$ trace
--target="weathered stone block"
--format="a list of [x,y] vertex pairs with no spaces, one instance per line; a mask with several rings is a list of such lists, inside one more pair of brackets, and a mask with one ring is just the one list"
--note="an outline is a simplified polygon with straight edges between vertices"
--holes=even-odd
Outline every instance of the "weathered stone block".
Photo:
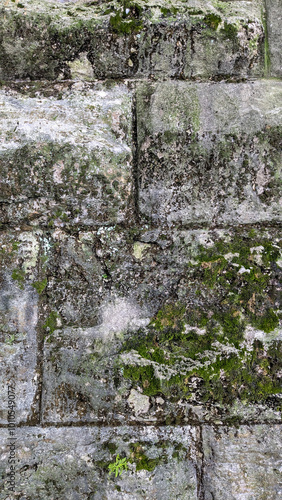
[[[0,78],[5,79],[23,78],[40,79],[92,78],[126,78],[134,76],[145,77],[204,78],[245,78],[251,76],[259,77],[264,75],[264,1],[258,0],[248,3],[239,1],[231,2],[223,2],[198,0],[188,5],[180,1],[170,2],[163,1],[159,3],[142,1],[126,5],[118,1],[93,3],[83,2],[66,3],[34,0],[26,2],[21,8],[11,0],[7,0],[1,10],[0,37],[1,50],[0,55]],[[89,60],[92,66],[93,74],[89,68]]]
[[[38,268],[40,261],[40,233],[32,232],[9,231],[0,235],[1,244],[0,257],[0,353],[1,364],[0,389],[1,408],[0,413],[0,422],[3,426],[8,424],[8,415],[17,422],[37,421],[37,416],[39,401],[38,389],[39,375],[37,339],[39,294],[47,283],[38,274]],[[15,407],[8,408],[8,386],[12,387],[10,392],[15,394]],[[8,409],[13,411],[8,414]]]
[[[17,429],[16,493],[28,500],[38,498],[45,500],[52,498],[60,499],[67,498],[74,500],[78,498],[84,500],[93,499],[128,499],[141,500],[148,498],[159,500],[170,500],[174,498],[189,500],[197,500],[197,468],[199,457],[196,450],[195,441],[198,434],[197,429],[188,426],[176,429],[168,426],[167,428],[138,427],[98,428],[88,427],[48,428],[34,427]],[[0,500],[7,499],[8,452],[6,442],[7,434],[6,429],[0,430],[1,478]],[[127,470],[123,470],[122,476],[109,475],[109,465],[115,463],[117,455],[125,459]]]
[[269,59],[267,61],[271,76],[278,77],[282,78],[282,53],[281,49],[282,43],[282,33],[281,29],[282,19],[282,6],[280,0],[266,0],[267,28],[267,34],[266,55]]
[[210,84],[205,83],[193,84],[172,81],[158,84],[140,84],[137,91],[137,111],[139,154],[139,176],[140,210],[145,219],[154,223],[183,224],[246,224],[281,220],[281,192],[280,188],[281,142],[281,108],[282,84],[273,80],[233,85],[224,83]]
[[220,428],[204,427],[203,434],[204,469],[203,480],[203,492],[205,500],[211,500],[215,498],[219,500],[224,499],[230,500],[261,499],[276,500],[282,495],[281,456],[281,426],[256,425],[254,426],[245,426],[237,428]]
[[47,304],[49,313],[44,325],[43,416],[45,423],[93,422],[100,423],[141,422],[162,424],[166,423],[213,422],[279,421],[281,406],[281,339],[280,318],[281,237],[278,229],[239,230],[202,230],[178,231],[150,230],[146,227],[136,227],[131,242],[127,231],[113,226],[73,237],[57,231],[52,237],[60,244],[61,254],[58,258],[51,253],[48,265]]
[[103,222],[119,222],[130,219],[133,201],[132,195],[131,112],[131,93],[125,84],[102,85],[98,84],[92,85],[77,83],[73,85],[63,84],[52,88],[28,85],[21,91],[2,89],[0,94],[1,106],[1,143],[0,147],[1,201],[0,222],[6,224],[26,221],[43,226],[56,227],[67,225],[99,225]]

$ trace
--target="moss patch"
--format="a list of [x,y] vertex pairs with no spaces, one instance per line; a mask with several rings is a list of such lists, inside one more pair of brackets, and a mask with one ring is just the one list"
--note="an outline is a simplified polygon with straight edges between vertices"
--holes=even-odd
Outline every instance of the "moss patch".
[[58,320],[60,319],[60,315],[55,311],[51,311],[45,322],[43,326],[44,329],[46,329],[46,333],[45,337],[49,343],[50,341],[51,343],[52,336],[54,332],[58,327]]
[[25,277],[25,272],[22,270],[17,268],[12,271],[12,279],[17,282],[18,285],[20,289],[24,289]]
[[33,282],[32,285],[36,290],[38,293],[39,294],[43,293],[47,285],[47,278],[42,279],[44,280]]
[[119,10],[113,15],[111,15],[110,20],[110,25],[113,32],[122,35],[128,35],[132,33],[139,33],[143,27],[143,23],[141,19],[139,19],[141,12],[141,8],[138,4],[134,4],[125,1],[123,4],[123,8]]
[[221,17],[215,14],[209,14],[205,16],[203,20],[211,29],[216,30],[217,30],[218,27],[222,20]]
[[144,452],[144,447],[139,443],[135,443],[130,445],[131,455],[130,461],[136,464],[136,471],[142,470],[153,471],[158,464],[160,463],[161,459],[159,458],[148,458],[148,457]]
[[141,329],[124,343],[122,352],[135,352],[147,363],[141,367],[136,360],[124,368],[124,376],[141,389],[143,393],[152,396],[161,393],[172,401],[193,396],[198,401],[220,404],[232,405],[235,399],[250,403],[269,402],[272,406],[279,405],[275,396],[280,390],[280,382],[276,374],[282,369],[281,343],[278,339],[264,344],[258,340],[253,340],[252,346],[246,347],[244,340],[246,328],[250,326],[260,329],[267,335],[274,331],[279,325],[279,310],[274,307],[275,299],[273,295],[273,279],[279,271],[276,261],[281,253],[279,243],[257,235],[256,230],[248,234],[239,235],[231,241],[219,238],[214,245],[208,248],[200,244],[192,259],[188,257],[186,286],[190,289],[193,282],[196,299],[185,304],[179,302],[166,304],[159,310],[146,329]]

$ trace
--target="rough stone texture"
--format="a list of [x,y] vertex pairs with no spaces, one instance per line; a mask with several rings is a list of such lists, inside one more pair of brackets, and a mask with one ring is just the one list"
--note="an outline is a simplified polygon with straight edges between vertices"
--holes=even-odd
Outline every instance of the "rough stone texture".
[[267,23],[268,43],[266,49],[268,52],[268,66],[270,66],[270,72],[271,76],[276,77],[282,77],[282,53],[281,49],[282,41],[282,33],[281,29],[282,19],[282,6],[280,0],[266,0]]
[[281,145],[281,117],[282,87],[280,82],[264,81],[241,84],[195,84],[171,81],[157,84],[140,84],[137,96],[137,117],[138,121],[140,210],[147,220],[154,223],[211,224],[240,224],[274,221],[281,221],[281,193],[280,189]]
[[[0,11],[0,355],[0,500],[46,500],[150,500],[276,500],[282,496],[280,450],[282,356],[281,303],[281,102],[281,8],[279,0],[26,0],[1,0]],[[8,384],[15,387],[15,430],[8,400]],[[126,467],[121,476],[108,473],[122,464]],[[16,484],[13,493],[7,489],[14,476]]]
[[277,500],[282,494],[282,470],[280,441],[281,437],[281,426],[275,426],[271,427],[262,425],[251,427],[243,426],[238,429],[232,428],[221,428],[203,427],[203,449],[205,457],[204,464],[204,500],[211,500],[215,499],[238,500],[257,499],[264,500]]
[[279,395],[281,383],[281,330],[279,326],[281,284],[281,239],[279,230],[226,230],[154,231],[136,227],[133,241],[126,230],[114,226],[101,228],[96,232],[80,233],[77,238],[56,230],[49,242],[50,254],[47,263],[48,283],[46,287],[48,310],[43,334],[45,338],[43,380],[43,417],[45,423],[80,422],[113,423],[121,422],[176,423],[194,421],[262,422],[280,420],[281,401]]
[[[0,35],[1,52],[0,61],[0,79],[27,78],[35,79],[44,78],[51,79],[77,77],[77,73],[73,66],[73,61],[89,60],[93,68],[94,78],[125,78],[135,76],[173,77],[182,78],[232,78],[239,79],[251,76],[259,77],[264,75],[264,2],[260,0],[249,2],[220,2],[213,0],[208,4],[203,0],[199,0],[188,4],[181,2],[150,2],[140,1],[123,6],[119,1],[102,2],[97,5],[93,2],[83,2],[67,3],[31,0],[19,4],[10,0],[5,0],[1,10]],[[89,72],[82,71],[79,76],[84,75],[88,78]]]
[[37,389],[38,385],[37,346],[37,333],[39,297],[38,290],[39,283],[38,264],[40,257],[40,241],[42,234],[35,232],[10,231],[9,233],[1,232],[0,237],[1,244],[0,257],[0,357],[1,361],[0,392],[1,403],[0,416],[0,424],[8,424],[8,384],[15,388],[16,400],[16,422],[34,421],[38,409],[38,398]]
[[108,86],[97,84],[91,85],[76,83],[55,86],[52,90],[45,87],[27,85],[19,92],[6,88],[0,93],[1,113],[1,138],[0,161],[1,183],[1,223],[11,223],[28,222],[38,225],[52,227],[67,224],[98,225],[102,222],[120,222],[125,219],[130,220],[133,205],[132,194],[131,110],[131,96],[125,84],[113,84]]
[[[18,451],[17,467],[20,471],[16,489],[17,497],[24,495],[25,500],[33,500],[38,497],[43,500],[68,498],[72,500],[83,499],[99,500],[106,499],[126,500],[133,499],[139,500],[149,498],[156,500],[170,500],[175,497],[184,500],[197,500],[197,472],[200,455],[196,448],[197,430],[189,427],[175,429],[169,426],[165,429],[130,427],[106,428],[48,428],[34,427],[18,429],[17,434]],[[109,464],[114,463],[116,454],[127,459],[128,469],[120,476],[109,475]],[[0,429],[0,459],[2,475],[8,465],[5,443],[7,438],[5,429]],[[7,485],[0,479],[1,488],[0,499],[7,500]]]

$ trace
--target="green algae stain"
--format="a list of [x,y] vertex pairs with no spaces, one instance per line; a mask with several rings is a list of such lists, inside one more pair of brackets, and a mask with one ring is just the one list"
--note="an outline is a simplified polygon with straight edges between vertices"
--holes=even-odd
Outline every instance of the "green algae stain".
[[209,14],[205,16],[203,20],[211,29],[216,30],[217,30],[218,27],[222,20],[221,17],[215,14]]
[[25,277],[25,272],[22,270],[17,268],[12,271],[12,279],[17,282],[18,285],[20,289],[24,289]]
[[144,452],[144,445],[143,447],[141,443],[134,443],[130,445],[131,454],[130,459],[131,462],[136,464],[136,471],[142,470],[153,471],[157,465],[161,462],[161,458],[148,458],[148,457]]
[[141,12],[142,10],[140,6],[136,4],[132,4],[129,2],[123,2],[123,8],[115,12],[110,18],[110,25],[113,32],[120,35],[128,35],[132,33],[139,33],[143,28],[143,22],[140,18]]
[[51,311],[44,324],[43,327],[46,331],[46,333],[45,337],[48,342],[51,342],[52,336],[54,332],[58,327],[58,323],[60,320],[60,316],[57,312],[53,311]]
[[32,283],[33,289],[34,287],[38,294],[44,293],[43,292],[47,285],[47,278],[44,278],[43,280]]

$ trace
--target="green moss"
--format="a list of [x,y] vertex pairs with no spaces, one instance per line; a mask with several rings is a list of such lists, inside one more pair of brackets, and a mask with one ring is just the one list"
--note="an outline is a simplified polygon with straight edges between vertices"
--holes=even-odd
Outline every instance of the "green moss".
[[47,278],[45,278],[41,281],[37,281],[32,284],[32,285],[36,290],[39,293],[37,294],[41,294],[43,292],[47,285]]
[[164,17],[176,16],[175,15],[177,14],[178,10],[176,7],[172,7],[168,8],[164,7],[161,7],[160,10]]
[[279,320],[278,316],[274,313],[273,309],[269,308],[262,316],[257,315],[252,318],[252,325],[262,330],[267,333],[269,333],[279,326]]
[[[110,24],[112,31],[120,35],[135,33],[139,33],[143,28],[143,23],[141,19],[139,19],[141,12],[141,7],[136,4],[131,4],[128,2],[124,2],[123,9],[116,12],[115,15],[111,15],[110,20]],[[127,14],[127,9],[129,11]]]
[[[183,332],[185,326],[183,321],[184,319],[185,307],[180,304],[171,304],[171,303],[164,306],[164,308],[160,309],[155,317],[151,323],[155,330],[166,333],[168,337],[168,339],[174,337],[175,333],[179,333]],[[171,334],[168,332],[172,332]]]
[[130,445],[131,453],[131,462],[134,462],[136,465],[136,471],[142,470],[153,471],[157,465],[161,462],[161,458],[153,458],[155,459],[148,458],[144,452],[144,447],[139,443],[135,443]]
[[12,279],[17,282],[18,285],[20,289],[24,289],[25,277],[25,272],[22,270],[17,268],[12,271]]
[[235,25],[224,22],[224,25],[221,31],[223,33],[224,37],[233,41],[237,40],[238,32],[238,30],[236,26]]
[[114,443],[110,442],[107,442],[103,444],[103,448],[107,449],[109,450],[111,454],[115,454],[115,453],[117,450],[118,446]]
[[265,241],[263,245],[264,249],[262,255],[262,260],[265,266],[268,267],[279,258],[280,254],[280,248],[276,247],[274,247],[272,243],[268,241]]
[[[278,403],[275,397],[279,390],[279,380],[276,375],[282,367],[281,352],[281,343],[264,344],[254,341],[252,350],[246,350],[243,343],[246,326],[250,324],[268,334],[276,328],[279,322],[278,311],[275,311],[272,292],[274,279],[278,268],[275,264],[280,255],[280,246],[278,242],[271,241],[257,230],[244,232],[231,239],[219,238],[213,246],[206,248],[200,245],[191,253],[192,259],[187,262],[188,283],[192,283],[196,290],[194,304],[190,299],[187,305],[183,303],[167,303],[159,310],[146,329],[141,329],[123,344],[123,352],[134,350],[153,365],[125,367],[125,377],[131,379],[133,385],[142,388],[143,392],[149,395],[160,393],[172,401],[176,401],[181,398],[188,399],[196,393],[197,399],[208,404],[231,405],[237,399],[245,403],[270,402],[276,407]],[[152,377],[152,384],[148,391],[145,389]],[[156,373],[162,373],[160,380],[156,377]]]
[[203,20],[211,29],[216,30],[217,30],[218,27],[222,20],[220,16],[211,13],[211,14],[206,15]]
[[155,375],[153,366],[149,365],[144,366],[130,365],[125,365],[123,372],[124,377],[132,380],[142,387],[143,393],[149,396],[156,395],[160,390],[160,383],[159,379],[157,379]]
[[14,251],[18,251],[20,243],[17,241],[13,240],[12,243],[12,250]]
[[54,332],[58,327],[58,321],[60,317],[60,316],[57,312],[53,311],[51,311],[45,322],[43,326],[46,330],[46,335],[45,337],[49,343],[51,340],[52,335]]

